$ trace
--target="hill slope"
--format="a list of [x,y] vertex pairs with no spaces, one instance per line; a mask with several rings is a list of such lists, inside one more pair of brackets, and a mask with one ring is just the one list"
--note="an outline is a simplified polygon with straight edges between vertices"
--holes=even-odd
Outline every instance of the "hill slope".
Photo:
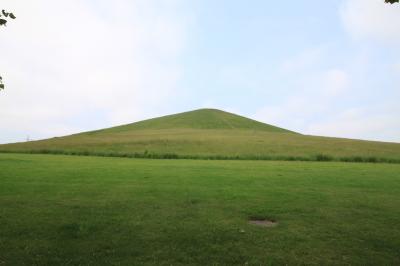
[[50,153],[113,156],[163,158],[195,158],[222,159],[273,159],[296,160],[327,160],[400,162],[400,144],[324,137],[309,136],[303,135],[226,112],[212,109],[203,109],[194,111],[147,120],[131,124],[116,127],[77,134],[69,136],[38,141],[0,145],[0,152]]

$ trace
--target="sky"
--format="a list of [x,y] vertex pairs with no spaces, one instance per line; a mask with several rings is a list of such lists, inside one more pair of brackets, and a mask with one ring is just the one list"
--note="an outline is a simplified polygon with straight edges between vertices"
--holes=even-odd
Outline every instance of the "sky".
[[0,72],[7,89],[0,92],[0,143],[26,141],[64,135],[129,123],[158,116],[202,108],[218,108],[305,134],[373,140],[400,142],[400,5],[383,4],[384,0],[312,0],[290,1],[254,0],[245,1],[233,0],[49,0],[2,0],[1,7],[16,14],[17,19],[0,28]]

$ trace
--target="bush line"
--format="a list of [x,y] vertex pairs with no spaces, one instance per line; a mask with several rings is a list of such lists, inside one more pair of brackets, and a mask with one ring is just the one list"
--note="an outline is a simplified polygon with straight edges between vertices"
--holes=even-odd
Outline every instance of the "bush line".
[[307,157],[305,156],[284,156],[278,155],[274,156],[264,155],[247,155],[241,156],[237,155],[233,156],[217,155],[180,155],[173,153],[160,154],[146,151],[142,153],[137,152],[133,153],[107,152],[74,151],[73,151],[41,149],[39,150],[22,150],[18,151],[0,150],[0,153],[14,153],[37,154],[69,155],[80,156],[116,157],[129,158],[154,159],[181,159],[204,160],[237,160],[282,161],[306,161],[329,162],[345,162],[368,163],[387,163],[400,164],[400,159],[388,158],[380,158],[372,156],[367,157],[361,156],[334,157],[330,155],[322,154]]

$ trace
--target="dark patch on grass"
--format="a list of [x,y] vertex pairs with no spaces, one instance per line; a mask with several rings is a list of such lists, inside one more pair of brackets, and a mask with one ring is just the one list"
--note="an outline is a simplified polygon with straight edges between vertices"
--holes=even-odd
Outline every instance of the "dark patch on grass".
[[199,201],[201,200],[196,199],[192,199],[188,202],[190,202],[190,204],[195,205],[201,202]]
[[278,222],[274,219],[268,218],[264,216],[255,215],[257,216],[252,216],[250,217],[248,222],[249,224],[264,227],[274,227],[278,225]]
[[72,238],[78,238],[80,228],[79,224],[75,223],[69,223],[71,224],[66,224],[62,225],[59,229],[60,236],[62,236],[62,238],[67,238],[65,239]]
[[80,238],[86,236],[95,231],[95,227],[88,225],[90,224],[76,223],[69,223],[63,225],[59,227],[59,234],[62,238],[67,239],[73,239]]

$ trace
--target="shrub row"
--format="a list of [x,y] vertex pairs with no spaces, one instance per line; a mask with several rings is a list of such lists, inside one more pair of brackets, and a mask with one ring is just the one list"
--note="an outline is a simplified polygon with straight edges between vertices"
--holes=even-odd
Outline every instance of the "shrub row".
[[114,157],[132,158],[155,159],[171,159],[216,160],[249,160],[282,161],[307,161],[330,162],[346,162],[369,163],[400,163],[400,159],[388,158],[380,158],[371,156],[367,157],[359,156],[335,157],[324,154],[318,154],[314,156],[284,156],[254,155],[237,155],[233,156],[219,155],[181,155],[170,153],[160,154],[146,151],[142,153],[137,152],[133,153],[109,152],[74,151],[49,149],[41,149],[37,150],[22,150],[16,151],[0,150],[0,153],[17,153],[40,154],[68,155],[87,156]]

